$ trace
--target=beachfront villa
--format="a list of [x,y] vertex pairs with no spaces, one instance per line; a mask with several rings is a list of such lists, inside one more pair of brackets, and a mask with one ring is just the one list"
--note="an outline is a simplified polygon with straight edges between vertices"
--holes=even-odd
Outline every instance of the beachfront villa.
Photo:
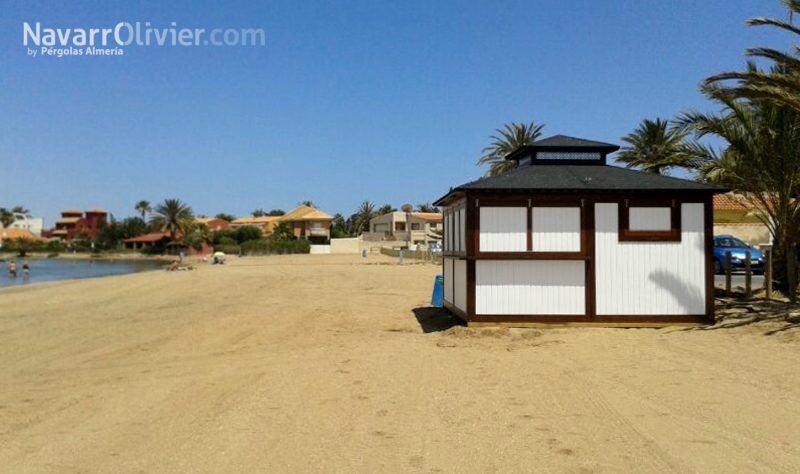
[[164,253],[166,250],[166,245],[170,242],[169,233],[165,232],[153,232],[143,235],[126,239],[123,242],[126,249],[131,250],[148,251],[156,253]]
[[292,229],[294,236],[298,239],[307,239],[313,244],[323,244],[330,239],[330,229],[333,217],[313,207],[305,205],[301,205],[288,213],[280,217],[279,221],[288,223]]
[[558,135],[529,144],[506,158],[517,162],[516,170],[456,186],[434,204],[444,208],[444,298],[447,309],[472,325],[532,325],[576,323],[591,325],[656,326],[667,324],[705,324],[714,322],[713,269],[713,196],[725,189],[691,181],[607,165],[607,156],[619,149],[617,145]]
[[260,228],[262,231],[262,235],[267,236],[271,235],[274,224],[278,220],[279,216],[261,216],[259,217],[245,217],[233,220],[230,224],[230,228],[236,229],[247,226]]
[[415,244],[427,244],[442,240],[443,215],[439,213],[406,212],[396,211],[377,216],[371,219],[369,225],[369,231],[364,236],[364,240],[388,240],[408,242]]
[[55,228],[45,232],[45,236],[58,238],[64,241],[69,242],[79,235],[84,235],[90,238],[96,237],[101,226],[107,223],[108,212],[102,209],[95,208],[84,212],[73,209],[66,210],[61,212],[61,218],[57,220]]
[[314,244],[323,244],[330,239],[330,228],[333,217],[318,209],[305,205],[301,205],[284,215],[278,216],[244,217],[231,222],[231,227],[236,228],[247,226],[261,227],[264,237],[271,235],[277,223],[285,222],[289,225],[296,239],[307,239]]
[[199,217],[194,219],[193,223],[204,225],[211,231],[218,231],[230,228],[231,227],[231,223],[223,219],[217,218],[211,218]]
[[[13,229],[26,230],[37,237],[42,237],[44,222],[43,218],[33,216],[29,214],[15,212],[13,213],[14,220],[7,228],[8,229]],[[7,229],[6,228],[0,221],[0,229]]]

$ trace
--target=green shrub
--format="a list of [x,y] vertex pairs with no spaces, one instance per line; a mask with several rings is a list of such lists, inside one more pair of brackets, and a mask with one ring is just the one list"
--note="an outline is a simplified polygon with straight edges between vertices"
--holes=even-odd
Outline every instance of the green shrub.
[[238,245],[239,242],[235,239],[230,237],[225,236],[220,239],[215,245],[230,246],[234,246]]
[[250,241],[261,239],[263,235],[261,228],[253,226],[244,226],[239,228],[235,232],[235,238],[239,244]]

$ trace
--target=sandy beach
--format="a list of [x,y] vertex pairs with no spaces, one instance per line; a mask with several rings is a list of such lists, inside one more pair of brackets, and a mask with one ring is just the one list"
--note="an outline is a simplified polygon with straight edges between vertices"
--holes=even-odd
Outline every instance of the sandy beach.
[[766,335],[765,327],[753,326],[722,330],[628,329],[478,330],[456,327],[441,312],[428,309],[433,278],[441,268],[422,264],[399,265],[387,257],[307,255],[234,259],[226,266],[204,266],[193,272],[151,272],[89,280],[55,282],[0,290],[0,471],[11,473],[510,473],[653,473],[800,473],[800,332],[796,329]]

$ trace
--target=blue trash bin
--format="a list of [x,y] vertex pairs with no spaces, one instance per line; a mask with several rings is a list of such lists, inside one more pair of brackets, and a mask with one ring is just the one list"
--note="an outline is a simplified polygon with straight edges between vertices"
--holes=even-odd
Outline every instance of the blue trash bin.
[[435,278],[431,302],[431,306],[436,307],[443,307],[443,275],[439,274]]

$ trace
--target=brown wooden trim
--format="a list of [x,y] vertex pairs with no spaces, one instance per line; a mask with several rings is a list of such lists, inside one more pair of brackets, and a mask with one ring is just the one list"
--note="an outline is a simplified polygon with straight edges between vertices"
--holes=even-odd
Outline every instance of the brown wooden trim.
[[[479,244],[478,231],[480,223],[480,214],[478,208],[478,201],[468,196],[466,204],[467,205],[465,213],[466,221],[467,246],[466,251],[468,258],[479,252]],[[467,321],[475,314],[476,306],[476,265],[474,260],[468,260],[466,264],[466,286],[466,296],[467,300],[466,305],[466,313],[463,318]]]
[[632,231],[624,229],[620,229],[619,234],[619,242],[681,242],[681,232],[676,230],[664,231]]
[[571,315],[495,315],[479,314],[470,319],[470,322],[503,322],[507,323],[522,322],[539,322],[543,323],[574,322],[590,322],[588,316],[579,314]]
[[458,258],[462,258],[467,256],[466,251],[452,251],[450,252],[442,252],[442,256],[446,258],[451,257]]
[[709,197],[704,204],[704,234],[705,256],[705,274],[706,278],[705,285],[705,304],[706,318],[712,325],[715,321],[714,296],[715,290],[713,264],[713,250],[714,246],[713,237],[713,197]]
[[566,260],[585,260],[590,258],[578,252],[480,252],[473,256],[469,256],[466,258],[473,260],[477,259],[482,260]]
[[488,315],[483,314],[472,317],[469,322],[504,323],[536,323],[551,324],[585,322],[618,324],[623,323],[639,324],[644,323],[688,323],[713,324],[713,317],[710,321],[705,314],[699,315],[599,315],[591,319],[586,315]]
[[454,247],[457,252],[461,250],[460,224],[460,214],[459,210],[453,210],[453,214],[455,217],[454,225],[453,227]]
[[568,192],[560,192],[556,190],[552,192],[544,192],[540,191],[532,192],[515,191],[511,192],[470,190],[469,196],[474,200],[479,200],[482,207],[487,202],[493,202],[500,203],[509,202],[516,206],[524,207],[530,198],[536,206],[540,202],[579,202],[583,199],[591,199],[596,202],[607,203],[614,203],[626,200],[640,202],[654,202],[669,203],[673,200],[684,203],[703,203],[709,198],[710,192],[695,192],[687,191],[663,193],[656,191],[634,191],[624,190],[613,192],[588,192],[584,193]]
[[467,230],[469,234],[468,242],[467,255],[470,256],[477,254],[479,251],[479,245],[480,213],[478,208],[479,202],[477,199],[472,198],[468,198],[466,214],[468,215],[467,222]]
[[526,248],[528,252],[533,252],[533,220],[532,211],[533,209],[531,200],[528,200],[527,207],[527,223],[526,244]]
[[515,199],[511,200],[503,199],[487,199],[481,198],[479,201],[479,207],[511,207],[528,208],[528,199]]
[[[625,199],[618,203],[618,239],[622,242],[680,242],[682,237],[681,226],[681,211],[682,203],[676,199],[652,198],[638,198],[634,199]],[[635,231],[629,229],[629,209],[633,207],[670,207],[670,225],[671,229],[668,231]]]
[[565,199],[549,197],[545,198],[540,197],[536,198],[531,198],[532,203],[532,207],[581,207],[582,203],[586,199],[582,198],[573,198]]
[[466,262],[466,269],[467,273],[466,277],[467,291],[467,302],[466,320],[469,321],[474,317],[476,310],[476,298],[475,294],[476,288],[476,263],[473,259]]
[[595,258],[596,254],[595,247],[595,202],[591,199],[587,199],[584,203],[582,214],[582,237],[584,240],[582,247],[587,257],[585,271],[585,312],[589,320],[594,321],[596,316],[596,265]]

